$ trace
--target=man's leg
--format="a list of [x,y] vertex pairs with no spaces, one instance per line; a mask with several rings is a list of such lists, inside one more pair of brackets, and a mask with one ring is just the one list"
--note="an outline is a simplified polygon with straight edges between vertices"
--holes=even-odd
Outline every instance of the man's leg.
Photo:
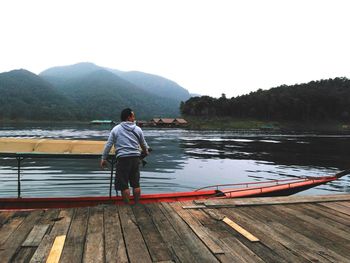
[[138,204],[140,198],[141,192],[141,188],[139,187],[135,188],[133,188],[133,195],[135,204]]
[[122,197],[125,204],[129,204],[130,200],[130,190],[128,189],[124,189],[126,190],[122,190]]
[[130,173],[131,165],[131,164],[128,158],[122,158],[122,157],[118,159],[116,167],[116,190],[120,189],[121,191],[123,200],[125,204],[129,204],[130,200],[130,192],[128,184],[128,174]]

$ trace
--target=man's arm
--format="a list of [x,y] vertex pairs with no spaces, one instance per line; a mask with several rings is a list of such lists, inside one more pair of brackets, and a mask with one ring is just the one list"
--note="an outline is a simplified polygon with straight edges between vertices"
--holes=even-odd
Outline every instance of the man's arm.
[[148,149],[149,147],[144,137],[142,130],[140,128],[140,145],[143,152],[144,153],[146,154],[144,155],[148,155],[149,153]]
[[110,134],[106,144],[105,145],[104,151],[103,151],[100,163],[100,166],[103,170],[107,165],[107,158],[112,147],[115,142],[115,137],[112,129],[112,132]]

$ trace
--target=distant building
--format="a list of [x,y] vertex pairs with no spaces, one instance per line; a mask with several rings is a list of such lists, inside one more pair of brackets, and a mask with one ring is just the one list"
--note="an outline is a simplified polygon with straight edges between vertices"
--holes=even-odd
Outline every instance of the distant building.
[[175,118],[174,123],[177,125],[187,125],[188,123],[185,119],[181,118]]
[[93,120],[89,122],[91,123],[89,124],[98,125],[107,125],[105,124],[113,125],[117,123],[112,120]]
[[180,118],[153,118],[150,122],[152,126],[163,127],[172,127],[185,126],[189,123],[184,119]]

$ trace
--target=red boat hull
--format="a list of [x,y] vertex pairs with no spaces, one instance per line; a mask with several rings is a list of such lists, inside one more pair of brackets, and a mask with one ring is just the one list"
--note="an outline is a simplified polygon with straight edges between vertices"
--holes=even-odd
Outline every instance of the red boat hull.
[[[280,183],[280,181],[264,182],[260,184],[269,183],[269,185],[256,187],[252,187],[249,183],[243,188],[216,190],[204,190],[188,192],[169,193],[157,194],[146,194],[141,196],[140,203],[170,202],[196,200],[201,199],[224,198],[264,197],[279,196],[286,196],[338,179],[338,176],[327,176],[329,177],[324,177],[304,179],[292,179],[291,182],[284,183]],[[93,206],[103,204],[123,204],[122,196],[111,197],[100,196],[96,197],[71,197],[49,198],[0,198],[0,209],[4,210],[5,209],[29,209],[52,208],[61,208],[80,207]],[[131,198],[131,203],[133,203],[132,196]]]

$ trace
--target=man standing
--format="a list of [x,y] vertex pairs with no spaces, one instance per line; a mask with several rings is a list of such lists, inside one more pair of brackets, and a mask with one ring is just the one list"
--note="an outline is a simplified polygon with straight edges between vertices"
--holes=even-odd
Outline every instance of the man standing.
[[115,145],[117,161],[116,166],[116,174],[115,183],[116,191],[121,190],[123,199],[125,203],[129,203],[130,197],[129,183],[133,190],[133,195],[135,203],[138,203],[140,198],[141,192],[140,183],[139,185],[140,177],[139,165],[140,163],[140,147],[145,155],[148,155],[148,146],[140,127],[136,126],[135,121],[135,114],[130,108],[126,108],[121,113],[121,120],[122,122],[113,128],[110,134],[107,142],[105,146],[100,164],[101,168],[104,168],[107,164],[106,160],[112,146]]

